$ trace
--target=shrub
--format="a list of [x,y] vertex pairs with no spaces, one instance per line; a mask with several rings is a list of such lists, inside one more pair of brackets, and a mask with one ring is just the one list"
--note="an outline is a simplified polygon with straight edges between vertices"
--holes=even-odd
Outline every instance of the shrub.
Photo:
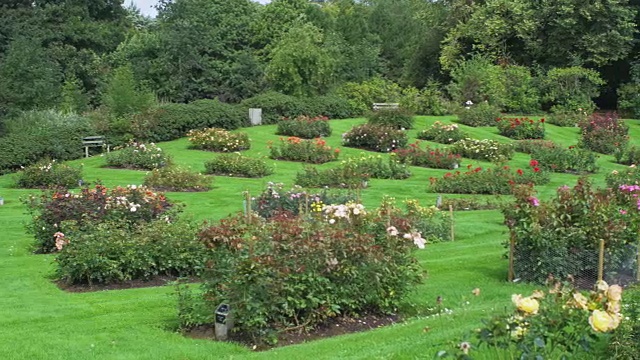
[[304,99],[306,105],[309,109],[308,112],[316,116],[321,116],[333,119],[344,119],[353,117],[361,114],[362,113],[355,112],[347,100],[336,95],[326,95],[322,96],[318,96]]
[[353,110],[354,115],[362,115],[368,113],[371,109],[373,103],[389,103],[398,102],[401,97],[401,90],[400,86],[388,80],[383,79],[379,77],[375,77],[370,80],[359,83],[353,82],[348,82],[341,85],[336,91],[336,95],[347,100]]
[[516,141],[514,144],[515,151],[530,154],[540,149],[555,149],[561,147],[550,140],[526,139],[528,140],[524,140]]
[[321,137],[327,137],[331,135],[332,131],[328,122],[328,118],[323,116],[310,117],[305,115],[302,115],[292,119],[284,118],[278,122],[276,133],[277,135],[292,136],[307,139],[311,139]]
[[503,68],[505,80],[505,103],[504,107],[506,112],[522,114],[533,114],[541,111],[540,97],[539,90],[535,85],[535,81],[529,68],[522,66],[509,65]]
[[306,102],[303,98],[298,98],[290,95],[286,95],[278,92],[267,92],[242,101],[242,105],[246,108],[262,108],[262,124],[277,124],[283,117],[292,118],[303,115],[321,115],[319,114],[312,114],[311,111]]
[[628,165],[636,165],[640,164],[640,149],[634,145],[627,148],[619,148],[614,151],[614,155],[616,162],[621,164]]
[[81,116],[73,114],[66,114],[53,111],[32,111],[22,113],[16,117],[4,121],[7,133],[0,142],[0,174],[16,171],[46,158],[55,159],[63,161],[81,158],[84,154],[81,139],[85,136],[93,135],[89,120]]
[[357,189],[366,187],[369,175],[362,172],[360,168],[354,163],[346,163],[341,166],[335,168],[320,170],[316,167],[306,166],[303,171],[297,173],[294,183],[299,186],[313,188],[327,187],[328,188],[342,188]]
[[403,130],[413,128],[414,118],[409,112],[403,109],[380,109],[372,112],[368,115],[367,120],[370,125],[383,126]]
[[342,204],[356,200],[354,193],[349,193],[331,192],[325,189],[318,193],[310,193],[295,185],[292,189],[285,191],[282,183],[275,184],[269,181],[266,189],[257,197],[252,200],[251,207],[254,212],[263,218],[268,219],[283,214],[289,214],[296,216],[309,213],[314,204],[324,204],[328,205],[337,204]]
[[219,152],[232,152],[250,149],[250,140],[247,133],[233,133],[224,129],[216,128],[207,128],[200,130],[190,130],[187,135],[191,143],[190,148]]
[[[506,96],[505,79],[505,75],[501,67],[493,64],[488,58],[477,56],[473,58],[459,63],[451,72],[452,83],[447,86],[448,92],[456,103],[460,104],[470,101],[476,104],[481,104],[488,101],[488,107],[498,111],[504,105]],[[495,120],[496,116],[490,121]],[[474,126],[482,126],[480,125],[471,125]]]
[[465,107],[459,109],[456,113],[458,119],[457,121],[462,124],[474,127],[487,126],[494,126],[497,118],[501,116],[499,108],[493,106],[486,102],[482,102],[475,105],[468,100]]
[[587,178],[581,178],[573,189],[565,186],[558,189],[556,196],[547,201],[539,201],[529,187],[518,188],[515,193],[516,202],[503,208],[506,223],[515,239],[515,245],[513,257],[515,276],[523,281],[542,283],[551,275],[558,279],[564,279],[571,275],[577,283],[587,285],[597,280],[598,268],[599,243],[601,238],[606,241],[604,278],[608,280],[621,274],[633,273],[633,260],[637,255],[635,250],[630,251],[629,246],[636,247],[638,230],[637,213],[637,199],[624,203],[617,200],[619,189],[603,190],[593,189]]
[[175,166],[168,166],[158,169],[153,169],[144,179],[144,186],[150,187],[157,191],[187,191],[191,192],[196,191],[210,191],[212,179],[211,178],[201,174],[192,172],[187,169]]
[[447,211],[440,211],[437,207],[433,206],[427,207],[421,206],[418,200],[406,200],[404,203],[406,209],[405,213],[400,215],[405,217],[428,243],[432,243],[452,240],[451,233],[452,218]]
[[54,160],[46,160],[46,159],[27,167],[18,173],[16,180],[17,187],[22,188],[53,188],[57,187],[66,188],[72,188],[77,186],[82,176],[82,169],[72,167],[68,165],[59,163]]
[[266,163],[264,159],[260,158],[247,157],[238,153],[234,153],[230,154],[220,154],[213,159],[205,163],[206,173],[214,175],[240,177],[257,178],[266,176],[273,173],[273,168]]
[[622,85],[617,89],[618,99],[618,109],[624,112],[634,118],[640,118],[640,96],[637,95],[640,93],[640,83],[627,83]]
[[497,127],[501,135],[517,140],[530,139],[544,139],[545,131],[544,125],[545,119],[537,120],[538,121],[525,117],[523,118],[497,118]]
[[378,126],[367,124],[363,124],[355,127],[343,135],[343,146],[358,148],[366,150],[381,152],[389,152],[399,148],[405,147],[407,143],[407,134],[403,131],[388,127]]
[[447,149],[441,149],[437,148],[433,149],[427,146],[424,150],[420,148],[419,142],[409,144],[409,148],[393,150],[400,163],[430,168],[447,169],[454,169],[458,167],[460,163],[460,155],[454,153]]
[[609,188],[616,189],[623,185],[636,185],[640,184],[640,168],[633,165],[623,170],[614,170],[610,173],[606,175],[606,183]]
[[331,161],[336,160],[339,154],[339,149],[333,149],[327,145],[325,140],[319,138],[312,140],[304,140],[297,137],[289,137],[285,139],[281,137],[277,145],[270,143],[270,158],[278,160],[299,161],[309,163],[320,164]]
[[571,67],[569,68],[554,68],[549,70],[541,82],[543,100],[552,105],[551,110],[555,113],[570,109],[582,109],[590,114],[596,107],[592,99],[600,95],[600,86],[605,84],[597,71],[580,67]]
[[448,210],[450,206],[456,211],[471,210],[492,210],[501,208],[501,203],[488,199],[480,199],[474,197],[470,198],[443,198],[439,207],[441,209]]
[[598,166],[596,165],[597,155],[589,150],[578,148],[573,145],[568,148],[563,148],[559,147],[549,148],[542,147],[531,151],[531,155],[533,159],[537,159],[541,164],[540,166],[546,170],[554,172],[576,172],[580,173],[587,172],[597,172]]
[[136,139],[152,142],[168,141],[183,137],[189,130],[209,128],[220,128],[231,130],[248,125],[248,115],[241,106],[222,103],[217,100],[198,100],[189,104],[163,104],[149,111],[134,116],[132,127],[132,133]]
[[204,267],[206,249],[196,236],[200,227],[185,221],[169,222],[160,220],[134,228],[123,228],[116,222],[108,222],[98,223],[78,231],[71,230],[66,234],[58,234],[59,253],[56,257],[56,274],[59,280],[68,284],[108,284],[131,280],[149,280],[156,276],[188,276],[199,275]]
[[453,173],[449,172],[439,179],[432,177],[430,179],[430,191],[438,193],[480,194],[510,194],[513,186],[516,184],[535,184],[540,185],[550,182],[549,174],[539,168],[537,163],[530,163],[529,168],[524,170],[518,169],[514,172],[507,166],[484,169],[480,167],[473,168],[472,165],[467,166],[467,171],[463,172],[457,171]]
[[110,116],[114,118],[123,118],[133,114],[143,112],[151,108],[156,103],[155,95],[151,92],[145,89],[139,87],[135,80],[131,66],[122,66],[114,70],[111,78],[105,90],[102,100],[109,112]]
[[45,192],[38,196],[30,196],[23,201],[32,217],[30,222],[27,226],[28,230],[35,236],[37,252],[51,252],[56,250],[54,234],[58,232],[66,233],[65,222],[75,222],[74,228],[80,230],[98,223],[110,221],[120,223],[122,227],[131,227],[136,224],[149,222],[162,216],[172,205],[163,194],[157,194],[151,191],[146,187],[131,185],[124,188],[120,187],[109,189],[101,185],[97,185],[92,189],[85,187],[81,189],[79,193],[72,193],[65,191],[53,191]]
[[359,173],[366,174],[369,178],[383,179],[405,179],[410,177],[411,173],[406,164],[401,163],[393,153],[388,157],[384,157],[381,155],[369,155],[361,153],[359,157],[352,157],[342,161],[341,166],[349,168],[355,167]]
[[406,109],[412,113],[422,115],[442,116],[448,114],[444,102],[444,95],[440,89],[440,84],[433,82],[429,82],[423,89],[419,90],[413,87],[409,87],[402,89],[402,93],[399,102],[401,108]]
[[589,117],[588,113],[580,108],[575,110],[569,109],[557,109],[548,116],[548,123],[558,126],[565,127],[575,127],[580,123],[584,121]]
[[462,131],[457,124],[444,124],[437,120],[429,129],[425,129],[418,133],[417,138],[420,139],[427,140],[444,144],[451,144],[463,139],[467,137],[467,134]]
[[629,138],[629,129],[618,117],[616,113],[599,114],[593,113],[589,119],[580,123],[581,133],[580,146],[591,150],[597,152],[605,154],[613,154],[618,148],[625,148]]
[[111,152],[106,155],[106,166],[133,169],[145,169],[149,170],[163,167],[171,164],[171,157],[164,153],[162,149],[153,143],[146,145],[142,143],[133,142],[118,151]]
[[624,300],[623,311],[625,318],[613,334],[609,344],[607,355],[616,360],[631,359],[635,357],[640,351],[640,344],[637,340],[640,335],[640,292],[637,286],[630,288],[626,288]]
[[501,162],[509,160],[513,157],[514,149],[513,145],[509,144],[504,144],[494,140],[485,139],[481,140],[466,138],[453,144],[450,150],[454,153],[459,154],[463,157],[494,162]]
[[203,300],[212,307],[223,301],[234,305],[235,325],[236,330],[256,342],[275,342],[279,333],[313,327],[339,315],[392,312],[396,309],[420,280],[422,270],[413,255],[416,245],[424,247],[424,239],[405,221],[387,224],[386,218],[374,213],[369,214],[361,204],[350,203],[345,205],[318,206],[309,218],[277,217],[267,222],[254,225],[244,225],[245,219],[238,217],[227,219],[202,231],[200,237],[212,251],[203,286]]

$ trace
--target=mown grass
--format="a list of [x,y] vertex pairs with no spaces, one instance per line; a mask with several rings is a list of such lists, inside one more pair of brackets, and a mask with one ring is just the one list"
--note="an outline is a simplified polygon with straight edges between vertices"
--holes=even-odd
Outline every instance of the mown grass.
[[[24,231],[26,216],[19,198],[34,192],[13,188],[13,175],[0,176],[0,196],[5,197],[5,205],[0,208],[0,358],[5,359],[270,359],[431,359],[436,352],[462,340],[490,314],[510,307],[510,294],[531,292],[533,286],[506,283],[507,264],[503,244],[507,237],[499,211],[456,212],[456,241],[431,245],[416,254],[426,273],[425,281],[409,298],[421,314],[436,306],[436,297],[442,296],[442,306],[452,310],[452,314],[439,316],[414,316],[404,323],[384,328],[255,353],[239,345],[186,338],[176,332],[175,300],[170,287],[162,287],[82,293],[67,293],[57,288],[51,279],[55,267],[53,255],[32,255],[30,246],[32,239]],[[257,195],[269,181],[291,183],[301,164],[268,160],[277,166],[274,175],[261,179],[214,178],[214,189],[206,193],[168,193],[169,198],[184,203],[186,214],[198,220],[215,220],[241,210],[244,190]],[[414,198],[425,204],[434,204],[437,194],[426,193],[429,176],[443,176],[446,170],[412,168],[414,176],[406,180],[370,180],[370,187],[362,192],[363,203],[370,207],[376,206],[385,194],[399,199]],[[141,184],[146,172],[102,168],[105,159],[97,156],[72,162],[77,165],[83,164],[85,181],[93,182],[99,179],[107,186]],[[203,172],[205,161],[215,155],[208,152],[187,149],[188,143],[185,138],[160,145],[181,165]],[[247,153],[253,156],[267,156],[267,141],[277,141],[274,125],[243,129],[251,135],[252,147]],[[576,144],[579,129],[547,126],[547,138],[566,146]],[[340,147],[341,134],[365,119],[332,120],[333,135],[328,140],[329,145]],[[574,185],[577,176],[565,174],[553,174],[551,184],[538,189],[541,197],[551,196],[559,185]],[[613,163],[611,156],[601,156],[598,162],[601,171],[592,176],[596,184],[604,185],[604,174],[623,167]],[[487,138],[508,141],[493,128],[470,128],[461,126],[475,138]],[[452,117],[418,117],[415,129],[408,133],[413,142],[418,131],[438,120],[448,122]],[[474,355],[479,359],[508,358],[492,350],[484,350]],[[515,167],[526,167],[529,159],[526,154],[517,154],[510,164]],[[632,140],[640,137],[640,127],[636,121],[629,121]],[[361,150],[342,148],[341,158],[359,154]],[[470,293],[476,287],[482,289],[479,297]],[[474,165],[489,166],[486,162],[472,161]],[[472,163],[468,159],[462,166]]]

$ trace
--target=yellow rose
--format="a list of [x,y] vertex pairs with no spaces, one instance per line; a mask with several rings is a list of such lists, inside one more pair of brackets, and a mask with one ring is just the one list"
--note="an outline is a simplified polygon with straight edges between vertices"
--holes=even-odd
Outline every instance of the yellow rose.
[[523,298],[520,294],[515,295],[515,293],[512,297],[512,301],[519,310],[529,314],[536,314],[539,309],[539,304],[537,300],[532,297],[527,297]]
[[595,285],[597,291],[603,292],[607,292],[608,288],[609,288],[608,284],[604,281],[603,280],[599,280]]
[[611,285],[608,289],[606,293],[607,298],[611,301],[617,302],[621,300],[622,291],[623,291],[621,287],[618,285]]
[[574,303],[578,308],[586,310],[587,308],[588,299],[582,294],[578,292],[574,292],[573,297]]
[[607,332],[616,328],[617,327],[616,320],[610,314],[605,311],[598,310],[594,310],[588,320],[590,325],[595,331],[600,332]]
[[609,301],[611,302],[607,303],[607,312],[611,314],[617,314],[619,313],[621,308],[620,303],[619,301]]

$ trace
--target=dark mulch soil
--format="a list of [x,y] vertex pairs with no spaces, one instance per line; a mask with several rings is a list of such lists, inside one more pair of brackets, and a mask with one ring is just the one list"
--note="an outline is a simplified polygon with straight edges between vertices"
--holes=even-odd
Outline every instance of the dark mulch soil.
[[[315,328],[309,331],[294,331],[280,334],[277,343],[272,346],[264,344],[255,344],[248,337],[235,333],[230,334],[228,341],[230,341],[242,344],[253,350],[258,351],[268,350],[274,347],[279,347],[302,343],[319,339],[331,337],[339,335],[365,331],[390,325],[401,321],[400,315],[375,315],[371,314],[357,318],[343,317],[331,319]],[[191,329],[184,334],[190,338],[215,340],[214,330],[212,325],[204,325]]]
[[[106,290],[118,290],[138,288],[163,286],[170,282],[178,279],[178,277],[172,276],[157,276],[148,280],[133,280],[112,284],[98,284],[90,285],[86,284],[80,285],[70,285],[60,281],[55,281],[56,285],[61,289],[68,292],[75,292],[79,293],[84,292],[90,292]],[[197,281],[195,278],[187,280],[190,282]]]

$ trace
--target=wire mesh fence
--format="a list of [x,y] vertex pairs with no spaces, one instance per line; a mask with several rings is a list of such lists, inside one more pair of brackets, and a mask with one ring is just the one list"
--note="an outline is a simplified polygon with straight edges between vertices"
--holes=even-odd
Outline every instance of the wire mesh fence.
[[607,246],[606,240],[595,241],[593,246],[580,248],[574,247],[552,246],[538,246],[530,243],[518,243],[512,235],[509,246],[509,280],[543,284],[551,279],[572,281],[579,288],[591,288],[599,280],[604,280],[611,284],[629,285],[640,281],[639,261],[640,257],[640,243],[612,246]]

